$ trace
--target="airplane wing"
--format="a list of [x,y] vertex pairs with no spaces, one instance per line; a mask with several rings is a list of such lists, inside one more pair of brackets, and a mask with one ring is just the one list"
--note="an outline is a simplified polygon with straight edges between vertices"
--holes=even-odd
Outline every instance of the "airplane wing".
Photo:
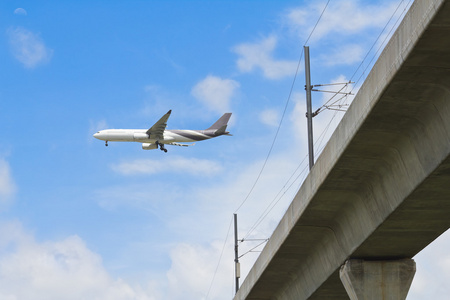
[[167,145],[173,145],[178,146],[187,147],[195,145],[195,143],[191,144],[184,144],[178,143],[172,142],[174,143],[170,143]]
[[150,139],[163,140],[164,136],[164,132],[167,125],[167,121],[171,113],[170,109],[168,112],[149,129],[146,132],[148,135]]

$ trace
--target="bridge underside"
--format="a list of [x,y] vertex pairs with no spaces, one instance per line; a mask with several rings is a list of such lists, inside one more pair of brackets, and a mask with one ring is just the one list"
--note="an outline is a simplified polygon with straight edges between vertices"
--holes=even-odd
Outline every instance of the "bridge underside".
[[243,284],[235,299],[349,299],[339,277],[339,268],[347,259],[384,260],[411,258],[419,252],[450,227],[450,4],[445,1],[423,1],[415,2],[385,49],[303,185]]

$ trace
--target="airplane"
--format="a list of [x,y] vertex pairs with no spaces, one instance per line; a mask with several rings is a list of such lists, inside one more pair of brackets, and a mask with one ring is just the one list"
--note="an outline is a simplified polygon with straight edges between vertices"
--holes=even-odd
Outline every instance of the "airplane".
[[195,145],[193,144],[181,144],[187,142],[193,142],[200,141],[224,135],[232,136],[227,130],[226,132],[227,125],[232,113],[226,113],[211,126],[204,130],[166,130],[167,122],[172,110],[170,110],[162,117],[149,129],[108,129],[99,131],[93,135],[97,139],[105,141],[105,146],[108,146],[108,141],[133,142],[138,142],[142,143],[142,149],[147,150],[157,149],[159,147],[161,151],[168,152],[164,145],[172,145],[185,147]]

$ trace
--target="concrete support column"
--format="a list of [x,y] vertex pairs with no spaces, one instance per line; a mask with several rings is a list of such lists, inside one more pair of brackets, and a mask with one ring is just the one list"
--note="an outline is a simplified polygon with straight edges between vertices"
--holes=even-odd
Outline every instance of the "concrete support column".
[[387,261],[369,261],[358,259],[352,259],[347,261],[340,269],[340,278],[351,300],[405,300],[416,270],[414,260],[410,259],[406,259]]

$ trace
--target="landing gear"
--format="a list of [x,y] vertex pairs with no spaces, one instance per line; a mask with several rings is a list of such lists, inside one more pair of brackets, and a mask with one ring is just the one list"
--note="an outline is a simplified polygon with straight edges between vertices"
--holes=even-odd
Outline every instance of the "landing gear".
[[108,141],[106,141],[105,144],[105,146],[108,146]]
[[156,144],[157,148],[159,145],[160,150],[165,152],[166,154],[168,150],[164,147],[164,144],[160,143],[157,141],[156,140]]

